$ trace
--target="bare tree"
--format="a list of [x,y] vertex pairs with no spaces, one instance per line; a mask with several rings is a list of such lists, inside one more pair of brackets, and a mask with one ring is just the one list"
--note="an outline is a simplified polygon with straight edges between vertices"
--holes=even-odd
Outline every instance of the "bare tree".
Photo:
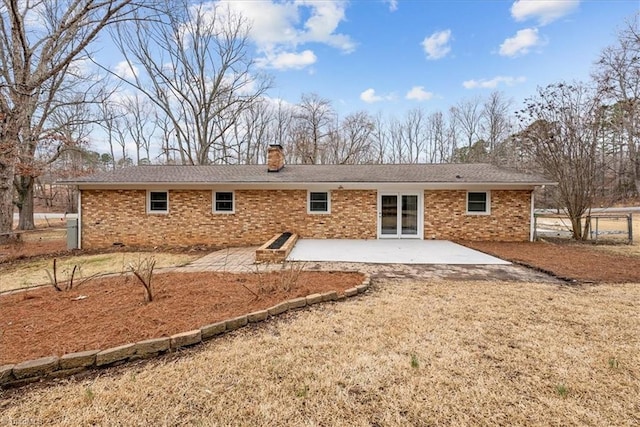
[[294,134],[297,156],[300,162],[304,164],[314,164],[318,163],[325,138],[330,134],[331,126],[335,119],[335,114],[330,101],[312,93],[302,95],[300,103],[296,105],[296,110],[294,114]]
[[[0,7],[0,117],[4,121],[0,135],[0,233],[12,230],[14,176],[18,173],[20,177],[17,184],[24,188],[26,201],[32,191],[34,174],[15,171],[19,163],[27,166],[35,154],[38,143],[50,133],[46,128],[46,116],[56,104],[58,92],[74,71],[72,63],[77,60],[106,25],[126,18],[133,7],[133,0],[81,0],[37,1],[3,0]],[[20,224],[24,229],[33,227],[32,202],[27,201],[20,214],[28,217]]]
[[274,111],[268,100],[258,100],[247,108],[233,125],[229,132],[223,135],[223,148],[227,153],[224,157],[228,159],[230,163],[249,164],[257,164],[266,162],[266,156],[267,146],[271,143],[273,143],[272,126],[274,119]]
[[[136,148],[136,164],[151,163],[151,147],[158,126],[154,119],[154,110],[153,106],[147,98],[140,96],[140,93],[124,99],[121,104],[125,114],[124,121],[127,133]],[[144,157],[140,157],[142,152]]]
[[391,163],[410,163],[406,150],[407,144],[405,140],[406,136],[404,124],[402,121],[394,117],[388,123],[389,144],[388,151],[388,161]]
[[[640,13],[636,13],[618,34],[617,43],[607,47],[601,52],[592,75],[605,99],[609,103],[611,129],[616,130],[628,155],[628,162],[630,166],[627,174],[625,169],[626,161],[621,162],[617,174],[623,179],[627,178],[630,185],[622,182],[622,187],[632,187],[636,195],[640,194]],[[622,152],[619,147],[615,147],[615,151]]]
[[429,146],[428,155],[426,161],[430,163],[435,163],[444,162],[448,157],[451,151],[448,146],[448,139],[446,133],[447,124],[444,116],[442,112],[438,111],[428,116],[427,121]]
[[[126,144],[128,139],[128,124],[126,120],[126,112],[120,104],[105,99],[100,103],[98,123],[105,131],[112,161],[112,169],[114,170],[118,167],[122,167],[128,164],[128,157]],[[119,153],[115,152],[119,149]],[[118,154],[121,157],[118,159]]]
[[342,120],[332,134],[330,141],[325,149],[326,151],[326,162],[336,164],[350,164],[373,163],[376,156],[372,149],[373,143],[372,138],[372,134],[374,130],[374,119],[367,113],[363,111],[350,114]]
[[168,164],[176,164],[177,162],[176,153],[179,151],[176,145],[174,136],[175,134],[172,122],[164,113],[160,112],[154,109],[153,122],[159,131],[159,135],[161,148],[161,152],[159,156],[161,163]]
[[130,76],[121,78],[147,96],[170,121],[182,163],[189,164],[207,164],[228,161],[222,157],[214,158],[213,153],[225,154],[225,150],[219,150],[222,136],[236,123],[242,113],[268,89],[270,82],[268,78],[254,72],[254,63],[248,52],[248,33],[249,27],[244,18],[219,4],[193,4],[186,0],[165,0],[153,15],[140,16],[135,22],[118,27],[115,39],[129,66]]
[[574,239],[586,239],[589,229],[582,227],[581,217],[591,208],[597,175],[597,157],[600,114],[600,99],[594,91],[583,84],[571,84],[559,83],[538,89],[537,95],[527,99],[525,108],[516,114],[524,127],[517,137],[518,145],[534,159],[547,175],[558,181],[558,202],[567,212],[572,224],[573,235]]
[[415,108],[408,111],[405,117],[404,124],[404,132],[405,136],[404,140],[406,147],[406,160],[410,163],[418,163],[421,159],[421,155],[423,155],[425,150],[426,132],[426,119],[424,111],[419,108]]
[[373,163],[385,163],[386,161],[389,142],[389,134],[386,123],[382,115],[378,114],[374,119],[374,127],[371,135],[372,141],[372,148],[374,152],[374,158]]
[[[55,136],[58,141],[48,144],[43,140],[37,146],[34,162],[40,165],[41,173],[35,178],[33,195],[35,199],[39,199],[44,202],[45,206],[52,207],[54,203],[64,201],[66,211],[71,212],[76,211],[77,191],[76,187],[55,185],[55,180],[77,177],[91,173],[100,161],[97,153],[91,153],[88,149],[89,136],[93,127],[92,120],[91,104],[83,102],[71,102],[52,110],[49,116],[50,128],[57,131],[50,136]],[[22,193],[17,191],[18,204]],[[27,220],[28,215],[21,216]]]
[[495,150],[499,143],[507,138],[512,133],[513,129],[509,112],[511,109],[511,101],[505,98],[503,93],[494,90],[489,96],[482,106],[481,115],[482,120],[481,127],[484,141],[486,141],[486,147],[489,153],[492,157]]
[[284,147],[288,145],[287,142],[291,142],[290,137],[294,113],[294,108],[288,104],[281,100],[278,100],[275,107],[274,115],[273,128],[274,142]]
[[454,120],[456,121],[458,129],[462,132],[462,136],[466,143],[466,147],[471,148],[474,142],[475,142],[479,139],[479,135],[482,112],[479,98],[460,100],[455,106],[451,107],[451,114]]

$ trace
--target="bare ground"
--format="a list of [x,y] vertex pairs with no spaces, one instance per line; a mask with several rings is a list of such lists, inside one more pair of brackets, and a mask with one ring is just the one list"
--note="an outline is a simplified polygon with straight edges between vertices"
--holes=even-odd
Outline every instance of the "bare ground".
[[575,286],[530,283],[385,280],[375,283],[371,291],[353,300],[315,307],[233,333],[182,354],[106,371],[81,380],[62,380],[52,385],[0,392],[0,425],[34,424],[39,425],[365,425],[391,426],[424,425],[640,425],[640,296],[640,287],[634,284]]

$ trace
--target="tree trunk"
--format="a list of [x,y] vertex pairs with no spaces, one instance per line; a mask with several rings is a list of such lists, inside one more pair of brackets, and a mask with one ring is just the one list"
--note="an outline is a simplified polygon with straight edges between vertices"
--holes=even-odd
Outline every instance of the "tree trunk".
[[[12,162],[8,161],[9,164],[4,164],[5,159],[0,159],[0,233],[8,233],[12,231],[13,227],[13,212],[14,208],[13,201],[13,189],[14,167]],[[5,242],[9,240],[9,236],[0,236],[0,242]]]
[[35,228],[34,219],[34,178],[26,176],[22,176],[18,178],[17,192],[18,200],[19,217],[18,230],[32,230]]
[[572,229],[573,239],[578,240],[583,240],[582,225],[581,217],[579,216],[571,216],[570,218],[572,226]]

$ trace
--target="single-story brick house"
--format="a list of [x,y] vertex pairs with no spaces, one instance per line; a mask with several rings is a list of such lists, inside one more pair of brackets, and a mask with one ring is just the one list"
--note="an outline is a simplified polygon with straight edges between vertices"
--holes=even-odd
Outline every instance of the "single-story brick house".
[[267,165],[160,166],[154,165],[133,167],[71,180],[64,183],[79,186],[79,243],[82,248],[105,247],[120,244],[135,246],[166,245],[211,245],[222,246],[261,245],[277,233],[291,231],[303,238],[381,239],[388,238],[492,240],[499,241],[526,241],[532,238],[533,191],[536,186],[555,184],[543,177],[482,164],[284,165],[284,155],[279,144],[269,148]]

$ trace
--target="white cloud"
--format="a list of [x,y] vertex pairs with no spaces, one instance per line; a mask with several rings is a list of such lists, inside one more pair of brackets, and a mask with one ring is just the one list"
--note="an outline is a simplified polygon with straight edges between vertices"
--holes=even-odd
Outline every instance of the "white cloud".
[[368,103],[373,103],[378,102],[383,100],[384,98],[375,94],[375,90],[373,88],[369,88],[361,93],[360,95],[360,99],[365,102]]
[[497,76],[493,78],[488,80],[484,79],[476,80],[468,80],[463,82],[463,86],[467,89],[475,89],[479,88],[484,89],[488,88],[492,89],[497,87],[498,85],[503,84],[507,86],[512,86],[520,83],[524,83],[527,79],[523,76],[518,77],[506,76]]
[[[348,3],[344,0],[331,1],[309,0],[292,0],[282,1],[274,0],[252,1],[221,0],[216,3],[217,11],[226,10],[240,14],[247,19],[251,27],[249,37],[266,59],[278,60],[289,57],[290,52],[307,43],[321,43],[338,49],[344,53],[350,53],[355,50],[356,44],[350,36],[338,32],[338,27],[346,18],[345,11]],[[261,61],[262,65],[268,68],[280,68],[275,64],[271,64]],[[308,61],[311,57],[306,53],[303,57]]]
[[537,28],[526,28],[528,29],[519,30],[514,37],[508,38],[500,45],[499,55],[512,57],[528,54],[531,48],[542,44],[539,37]]
[[433,93],[425,90],[423,86],[414,86],[406,94],[405,98],[409,100],[421,101],[425,101],[429,100],[433,98]]
[[369,88],[364,91],[360,94],[360,99],[367,103],[374,103],[382,101],[392,101],[396,99],[396,94],[392,92],[387,94],[381,95],[377,94],[373,88]]
[[355,44],[347,35],[335,33],[339,25],[345,18],[345,10],[348,2],[342,1],[297,0],[296,4],[309,7],[311,15],[304,24],[305,31],[299,34],[301,42],[319,42],[327,44],[340,49],[345,53],[349,53],[355,50]]
[[309,50],[304,51],[299,53],[285,52],[270,54],[256,60],[256,64],[260,67],[265,68],[270,68],[279,70],[294,69],[301,69],[313,64],[317,61],[317,58],[313,51]]
[[439,59],[445,56],[450,52],[451,48],[449,45],[451,38],[451,30],[443,30],[445,31],[434,32],[431,36],[427,37],[423,40],[422,45],[427,55],[427,58],[432,60]]
[[389,4],[389,10],[392,12],[396,12],[394,11],[398,10],[398,0],[384,0],[384,2]]
[[134,79],[138,73],[138,68],[130,64],[126,61],[121,61],[113,67],[113,72],[120,77],[126,79]]
[[537,19],[540,25],[545,25],[570,13],[578,7],[580,0],[516,0],[511,7],[511,16],[517,21],[523,21],[529,19]]

